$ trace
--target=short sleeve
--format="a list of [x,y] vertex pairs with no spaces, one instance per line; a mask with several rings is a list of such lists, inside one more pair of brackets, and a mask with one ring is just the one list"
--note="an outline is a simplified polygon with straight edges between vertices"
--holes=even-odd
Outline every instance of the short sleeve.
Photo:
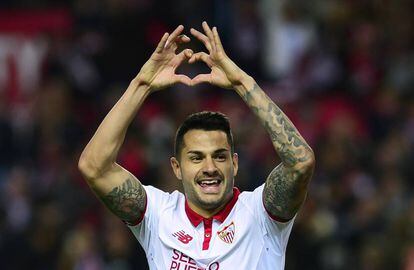
[[157,234],[156,229],[158,224],[159,216],[160,211],[168,201],[171,195],[152,186],[143,186],[146,192],[147,201],[146,204],[146,209],[144,215],[142,219],[138,224],[134,225],[127,225],[133,233],[144,249],[146,251],[147,251],[151,241],[152,236]]
[[261,229],[265,235],[267,239],[272,242],[272,246],[276,247],[280,251],[278,252],[284,253],[286,249],[288,240],[293,226],[294,221],[296,216],[289,221],[283,222],[276,220],[269,215],[264,206],[262,196],[263,196],[264,184],[257,188],[252,192],[245,198],[247,204],[251,207],[253,214],[258,222]]

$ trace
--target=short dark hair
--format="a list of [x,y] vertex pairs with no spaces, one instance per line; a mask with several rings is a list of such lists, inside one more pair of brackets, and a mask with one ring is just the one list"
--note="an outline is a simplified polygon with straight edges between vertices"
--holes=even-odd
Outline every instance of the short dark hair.
[[214,131],[216,130],[225,132],[227,136],[227,140],[231,148],[231,153],[234,154],[234,147],[233,138],[228,117],[222,113],[219,112],[203,111],[189,115],[186,119],[177,130],[175,138],[174,151],[175,157],[179,158],[181,150],[183,146],[183,137],[188,131],[197,129],[207,131]]

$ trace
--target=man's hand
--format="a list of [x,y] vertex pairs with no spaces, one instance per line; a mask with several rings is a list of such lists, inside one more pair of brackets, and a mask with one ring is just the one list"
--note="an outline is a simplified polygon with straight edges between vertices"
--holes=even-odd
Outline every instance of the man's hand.
[[182,83],[187,85],[191,85],[191,80],[188,76],[180,74],[175,74],[176,69],[185,59],[190,59],[193,54],[192,49],[186,49],[177,55],[176,52],[179,43],[186,43],[190,41],[190,38],[184,35],[180,35],[184,28],[181,24],[171,34],[165,33],[151,57],[143,66],[135,79],[141,85],[147,86],[151,92],[162,89],[177,83]]
[[210,28],[206,22],[201,23],[205,33],[204,34],[192,28],[191,29],[191,34],[201,41],[210,53],[200,52],[193,54],[189,60],[190,64],[200,60],[206,63],[211,70],[211,73],[207,74],[200,74],[192,79],[192,84],[194,85],[205,82],[224,88],[233,88],[241,83],[242,79],[246,75],[226,54],[224,50],[216,27]]

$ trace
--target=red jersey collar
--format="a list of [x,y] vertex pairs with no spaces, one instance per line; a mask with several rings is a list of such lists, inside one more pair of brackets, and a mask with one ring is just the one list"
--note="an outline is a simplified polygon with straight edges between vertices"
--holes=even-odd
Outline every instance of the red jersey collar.
[[[223,222],[229,214],[236,202],[240,193],[239,189],[235,187],[233,187],[233,196],[231,200],[227,203],[223,209],[222,209],[212,217],[208,219],[213,219]],[[196,227],[205,219],[207,219],[203,217],[190,208],[186,198],[185,205],[185,211],[190,222]]]

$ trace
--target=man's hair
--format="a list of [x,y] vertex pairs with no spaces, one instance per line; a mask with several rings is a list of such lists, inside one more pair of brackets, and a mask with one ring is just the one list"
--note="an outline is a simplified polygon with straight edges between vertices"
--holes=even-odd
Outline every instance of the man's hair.
[[231,130],[229,121],[227,116],[219,112],[204,111],[189,115],[186,119],[177,130],[175,138],[174,151],[175,156],[178,158],[180,157],[180,152],[183,146],[184,141],[183,140],[184,136],[188,131],[193,130],[216,131],[222,131],[226,133],[228,144],[230,145],[232,154],[234,153],[234,149],[233,136]]

